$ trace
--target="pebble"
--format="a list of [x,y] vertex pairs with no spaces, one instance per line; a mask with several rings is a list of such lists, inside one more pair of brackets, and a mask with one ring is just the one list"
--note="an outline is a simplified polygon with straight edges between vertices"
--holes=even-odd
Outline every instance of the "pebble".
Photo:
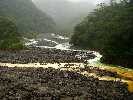
[[89,77],[87,77],[81,74],[74,72],[58,70],[58,69],[49,68],[43,69],[45,68],[14,68],[0,67],[0,72],[1,70],[0,77],[0,100],[18,100],[18,98],[21,100],[128,100],[128,98],[132,98],[133,94],[129,93],[128,89],[126,84],[121,82],[107,81],[98,80],[97,78]]

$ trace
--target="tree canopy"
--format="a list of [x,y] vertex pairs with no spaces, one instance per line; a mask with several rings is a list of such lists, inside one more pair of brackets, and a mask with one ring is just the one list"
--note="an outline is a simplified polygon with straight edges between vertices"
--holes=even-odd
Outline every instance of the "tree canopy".
[[4,17],[7,17],[15,23],[17,27],[19,32],[22,33],[34,33],[34,32],[38,33],[53,32],[54,30],[55,23],[54,22],[52,18],[40,10],[33,4],[31,0],[0,0],[0,15]]
[[11,21],[10,20],[6,18],[0,17],[0,49],[22,49],[23,48],[23,44],[21,42],[21,38],[18,37],[20,37],[17,31],[16,25]]
[[118,3],[114,0],[112,1],[110,5],[107,5],[103,3],[99,4],[98,8],[93,12],[86,17],[82,22],[75,27],[75,34],[72,36],[71,43],[75,45],[75,46],[79,46],[85,48],[99,50],[102,52],[103,56],[103,57],[102,61],[113,64],[115,64],[127,66],[133,66],[132,60],[133,56],[133,13],[133,7],[132,2],[128,2],[127,0],[124,0]]

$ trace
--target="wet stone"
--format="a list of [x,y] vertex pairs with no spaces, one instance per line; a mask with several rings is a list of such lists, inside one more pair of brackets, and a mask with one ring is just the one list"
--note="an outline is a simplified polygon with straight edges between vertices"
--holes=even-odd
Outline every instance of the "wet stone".
[[[77,63],[81,62],[85,62],[83,61],[86,60],[90,59],[95,58],[95,55],[90,53],[88,53],[84,51],[78,51],[66,50],[50,49],[33,48],[30,48],[32,49],[17,51],[0,51],[0,62],[5,63],[10,63],[14,64],[18,63],[21,64],[34,63],[38,63],[38,62],[42,64],[51,63],[64,63],[79,62]],[[84,57],[82,56],[84,53]]]
[[[19,98],[21,100],[129,100],[126,98],[131,98],[133,94],[132,94],[128,91],[127,86],[125,83],[112,81],[101,81],[96,78],[91,77],[87,77],[81,74],[75,72],[65,71],[60,71],[59,69],[47,68],[46,69],[42,68],[10,68],[4,67],[8,71],[3,71],[1,72],[2,76],[2,80],[0,80],[0,87],[1,85],[0,92],[0,100],[15,100]],[[9,82],[6,81],[10,79],[11,81]],[[2,68],[0,68],[4,70],[3,66]]]

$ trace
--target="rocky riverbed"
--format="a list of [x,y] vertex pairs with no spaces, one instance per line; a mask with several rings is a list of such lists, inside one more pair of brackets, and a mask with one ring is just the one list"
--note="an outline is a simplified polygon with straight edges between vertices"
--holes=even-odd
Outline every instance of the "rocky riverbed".
[[[128,89],[127,84],[122,82],[121,80],[121,76],[114,72],[109,71],[97,68],[97,67],[92,66],[88,66],[87,60],[96,58],[93,52],[77,50],[78,51],[69,50],[47,49],[36,48],[32,49],[17,51],[0,51],[0,100],[130,100],[131,97],[132,99],[133,94],[128,91]],[[29,63],[38,63],[42,66],[37,65],[33,66],[29,66],[28,67]],[[113,80],[107,80],[103,78],[105,77],[111,77],[116,78]],[[18,65],[21,64],[21,66]],[[27,65],[27,67],[24,66]]]
[[[76,72],[65,70],[50,68],[31,68],[33,67],[27,68],[22,68],[12,67],[0,66],[0,99],[3,100],[130,100],[131,96],[127,88],[127,84],[123,83],[119,81],[103,81],[98,79],[91,76],[86,76]],[[81,69],[86,71],[89,69]],[[107,73],[109,72],[104,72]]]
[[46,63],[76,63],[74,62],[79,63],[84,62],[89,59],[94,59],[96,56],[92,53],[94,52],[80,51],[65,50],[53,49],[46,49],[36,48],[32,48],[32,49],[17,51],[0,51],[0,62],[5,63],[17,63],[21,64],[34,63],[43,63],[41,64]]
[[[133,74],[131,73],[130,77],[126,77],[130,75],[128,74],[127,76],[123,75],[123,71],[111,69],[112,68],[103,66],[98,67],[97,64],[101,57],[99,53],[93,51],[83,50],[74,50],[70,49],[69,38],[68,38],[52,33],[51,34],[47,33],[47,34],[42,35],[36,39],[27,39],[25,44],[29,49],[25,50],[15,51],[8,50],[8,51],[0,51],[0,100],[133,100],[133,93],[131,93],[133,89]],[[127,70],[126,73],[130,73]]]

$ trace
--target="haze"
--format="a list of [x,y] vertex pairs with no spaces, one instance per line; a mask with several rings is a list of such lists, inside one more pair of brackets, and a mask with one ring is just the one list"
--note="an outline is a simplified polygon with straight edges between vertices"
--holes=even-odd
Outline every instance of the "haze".
[[103,2],[109,2],[109,0],[68,0],[66,1],[75,2],[91,2],[95,4]]
[[96,1],[92,0],[33,0],[33,1],[39,9],[40,9],[49,15],[53,18],[57,26],[58,31],[68,32],[72,32],[74,30],[72,30],[75,25],[85,17],[87,16],[89,12],[92,12],[96,5],[96,4],[104,1],[105,2],[109,1],[107,0],[94,0]]

